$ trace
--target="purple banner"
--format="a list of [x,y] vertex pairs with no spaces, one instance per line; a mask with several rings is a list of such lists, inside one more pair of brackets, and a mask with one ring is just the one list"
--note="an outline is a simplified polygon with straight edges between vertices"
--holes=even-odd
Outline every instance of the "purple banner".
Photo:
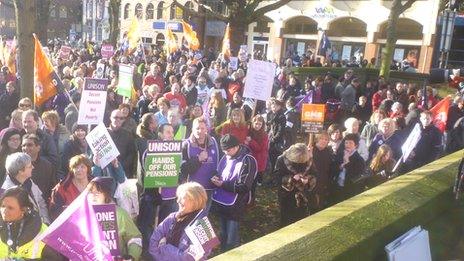
[[94,210],[88,199],[88,190],[84,190],[78,198],[74,200],[52,224],[39,237],[43,242],[71,260],[90,260],[94,261],[107,260],[113,260],[108,248],[103,240],[104,236],[96,218]]
[[97,220],[101,226],[103,233],[105,239],[110,250],[112,256],[120,256],[118,230],[116,210],[116,204],[105,204],[103,205],[93,205],[94,209]]

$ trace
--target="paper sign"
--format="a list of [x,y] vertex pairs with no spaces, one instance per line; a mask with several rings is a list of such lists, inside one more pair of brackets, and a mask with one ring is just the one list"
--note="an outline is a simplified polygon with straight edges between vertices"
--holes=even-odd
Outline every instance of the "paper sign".
[[119,73],[117,90],[117,94],[130,98],[131,97],[131,93],[133,82],[133,67],[129,65],[121,64],[119,66]]
[[105,72],[105,68],[106,68],[105,64],[101,63],[98,63],[97,66],[96,70],[95,77],[100,79],[104,78]]
[[100,167],[103,168],[107,166],[110,162],[117,158],[120,154],[115,144],[103,123],[101,122],[98,126],[93,129],[86,137],[87,142],[91,149],[94,155],[99,158],[100,162]]
[[248,64],[247,76],[246,77],[243,97],[247,98],[251,98],[264,101],[268,100],[271,96],[272,89],[274,81],[274,78],[276,67],[274,63],[256,60],[250,60]]
[[101,48],[101,52],[102,58],[108,59],[112,57],[114,53],[114,47],[112,45],[108,44],[103,44]]
[[398,62],[399,62],[403,61],[404,57],[404,55],[405,49],[400,48],[396,48],[394,51],[394,54],[393,59]]
[[416,123],[416,124],[404,143],[401,148],[403,155],[403,162],[405,162],[408,158],[410,154],[413,150],[417,144],[421,137],[421,129],[419,123]]
[[343,45],[342,52],[342,60],[346,60],[350,61],[351,59],[351,51],[352,47],[349,45]]
[[303,104],[302,108],[302,112],[301,119],[302,126],[305,130],[305,132],[314,133],[319,133],[323,128],[323,126],[325,118],[325,104]]
[[205,253],[209,253],[213,249],[221,243],[217,237],[211,224],[207,217],[195,219],[190,225],[186,227],[185,232],[195,247],[194,249],[193,247],[194,253],[192,253],[196,260],[199,260]]
[[147,155],[144,164],[145,171],[144,186],[145,188],[164,187],[174,187],[178,185],[178,175],[180,171],[180,167],[182,154],[182,141],[159,141],[149,140],[148,142]]
[[64,60],[68,60],[71,53],[71,48],[70,46],[66,46],[65,45],[61,46],[61,47],[59,56]]
[[103,121],[106,104],[108,79],[100,79],[86,78],[84,82],[84,88],[82,94],[79,111],[78,118],[78,124],[98,124]]
[[231,69],[236,70],[238,69],[238,57],[229,57],[229,68],[233,68]]
[[104,240],[105,240],[110,251],[112,256],[120,256],[119,243],[118,228],[116,210],[116,204],[104,204],[102,205],[93,205],[94,210],[96,218],[100,225],[104,236]]

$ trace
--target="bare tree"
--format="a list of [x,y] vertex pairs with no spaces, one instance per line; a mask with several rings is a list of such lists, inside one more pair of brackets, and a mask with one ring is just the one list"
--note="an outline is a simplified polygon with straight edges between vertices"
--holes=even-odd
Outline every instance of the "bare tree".
[[397,25],[399,16],[405,11],[412,6],[412,4],[417,0],[408,0],[403,4],[401,0],[393,0],[391,10],[388,18],[387,29],[386,27],[387,32],[387,36],[386,43],[385,47],[382,52],[382,58],[380,70],[380,75],[388,79],[390,71],[390,67],[393,57],[394,50],[396,45],[397,37]]

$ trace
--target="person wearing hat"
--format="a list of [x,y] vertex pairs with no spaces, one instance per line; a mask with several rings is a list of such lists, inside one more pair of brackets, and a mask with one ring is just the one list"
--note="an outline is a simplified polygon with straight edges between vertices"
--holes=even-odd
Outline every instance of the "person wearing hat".
[[221,148],[225,155],[220,160],[218,166],[218,175],[211,178],[211,182],[217,187],[212,198],[214,202],[212,208],[212,212],[216,213],[220,217],[221,227],[221,247],[223,251],[236,247],[240,244],[239,229],[239,224],[244,212],[251,193],[252,186],[257,174],[257,164],[256,160],[249,152],[246,147],[241,146],[237,138],[230,134],[226,134],[221,138],[220,143]]
[[[124,209],[116,205],[116,216],[118,232],[118,247],[122,260],[139,260],[142,253],[142,235],[141,233],[130,216]],[[88,196],[89,200],[92,205],[115,204],[112,191],[115,185],[113,177],[97,177],[90,181],[86,188],[89,192]]]
[[88,132],[86,125],[80,125],[76,123],[72,126],[71,133],[72,133],[68,140],[63,147],[63,152],[61,156],[61,166],[58,172],[60,178],[64,178],[69,171],[69,161],[72,157],[80,154],[84,154],[91,158],[92,153],[90,147],[89,147],[85,138]]
[[6,174],[5,163],[7,156],[16,152],[20,152],[21,151],[20,144],[21,146],[21,141],[20,130],[10,127],[11,128],[7,128],[1,139],[0,160],[0,182],[3,183]]
[[309,193],[316,185],[315,171],[312,162],[312,156],[306,145],[302,143],[298,143],[291,146],[286,150],[277,159],[274,171],[274,175],[280,178],[279,198],[280,212],[280,226],[283,227],[306,217],[309,213],[308,209],[309,205]]

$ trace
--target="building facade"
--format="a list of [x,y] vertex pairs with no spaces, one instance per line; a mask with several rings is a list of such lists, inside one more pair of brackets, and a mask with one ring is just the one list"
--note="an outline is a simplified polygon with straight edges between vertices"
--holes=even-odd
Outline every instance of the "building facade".
[[[248,52],[252,53],[258,50],[266,54],[268,59],[277,61],[296,53],[301,54],[315,51],[324,31],[332,43],[332,58],[338,60],[364,59],[381,58],[381,50],[385,46],[387,21],[392,1],[382,0],[359,0],[347,1],[331,0],[309,1],[294,0],[282,7],[267,13],[260,21],[250,24],[245,38]],[[182,27],[180,23],[181,19],[189,21],[197,32],[205,46],[219,47],[221,43],[225,27],[225,23],[218,21],[199,21],[185,16],[180,9],[174,7],[170,1],[144,0],[131,1],[123,0],[121,4],[121,33],[127,31],[134,15],[140,17],[141,32],[144,42],[155,44],[163,44],[166,36],[166,28],[170,27],[181,44],[182,40]],[[406,11],[400,16],[397,27],[398,35],[397,46],[394,53],[394,59],[400,61],[409,56],[414,56],[417,62],[413,65],[421,72],[427,72],[430,68],[436,33],[436,26],[439,9],[440,0],[418,0]],[[214,0],[205,2],[214,10],[227,15],[227,10],[221,1]],[[196,10],[198,6],[192,1],[178,1]],[[265,6],[272,2],[264,1]]]
[[82,0],[82,36],[84,40],[88,40],[100,42],[109,38],[110,29],[109,20],[109,13],[108,9],[109,5],[109,0]]
[[49,39],[58,38],[65,39],[74,37],[81,32],[82,28],[81,26],[82,8],[80,1],[70,0],[52,0],[50,4],[50,8],[48,25],[47,30]]
[[0,4],[0,35],[11,39],[12,38],[16,35],[16,30],[15,11],[13,5],[5,4]]

